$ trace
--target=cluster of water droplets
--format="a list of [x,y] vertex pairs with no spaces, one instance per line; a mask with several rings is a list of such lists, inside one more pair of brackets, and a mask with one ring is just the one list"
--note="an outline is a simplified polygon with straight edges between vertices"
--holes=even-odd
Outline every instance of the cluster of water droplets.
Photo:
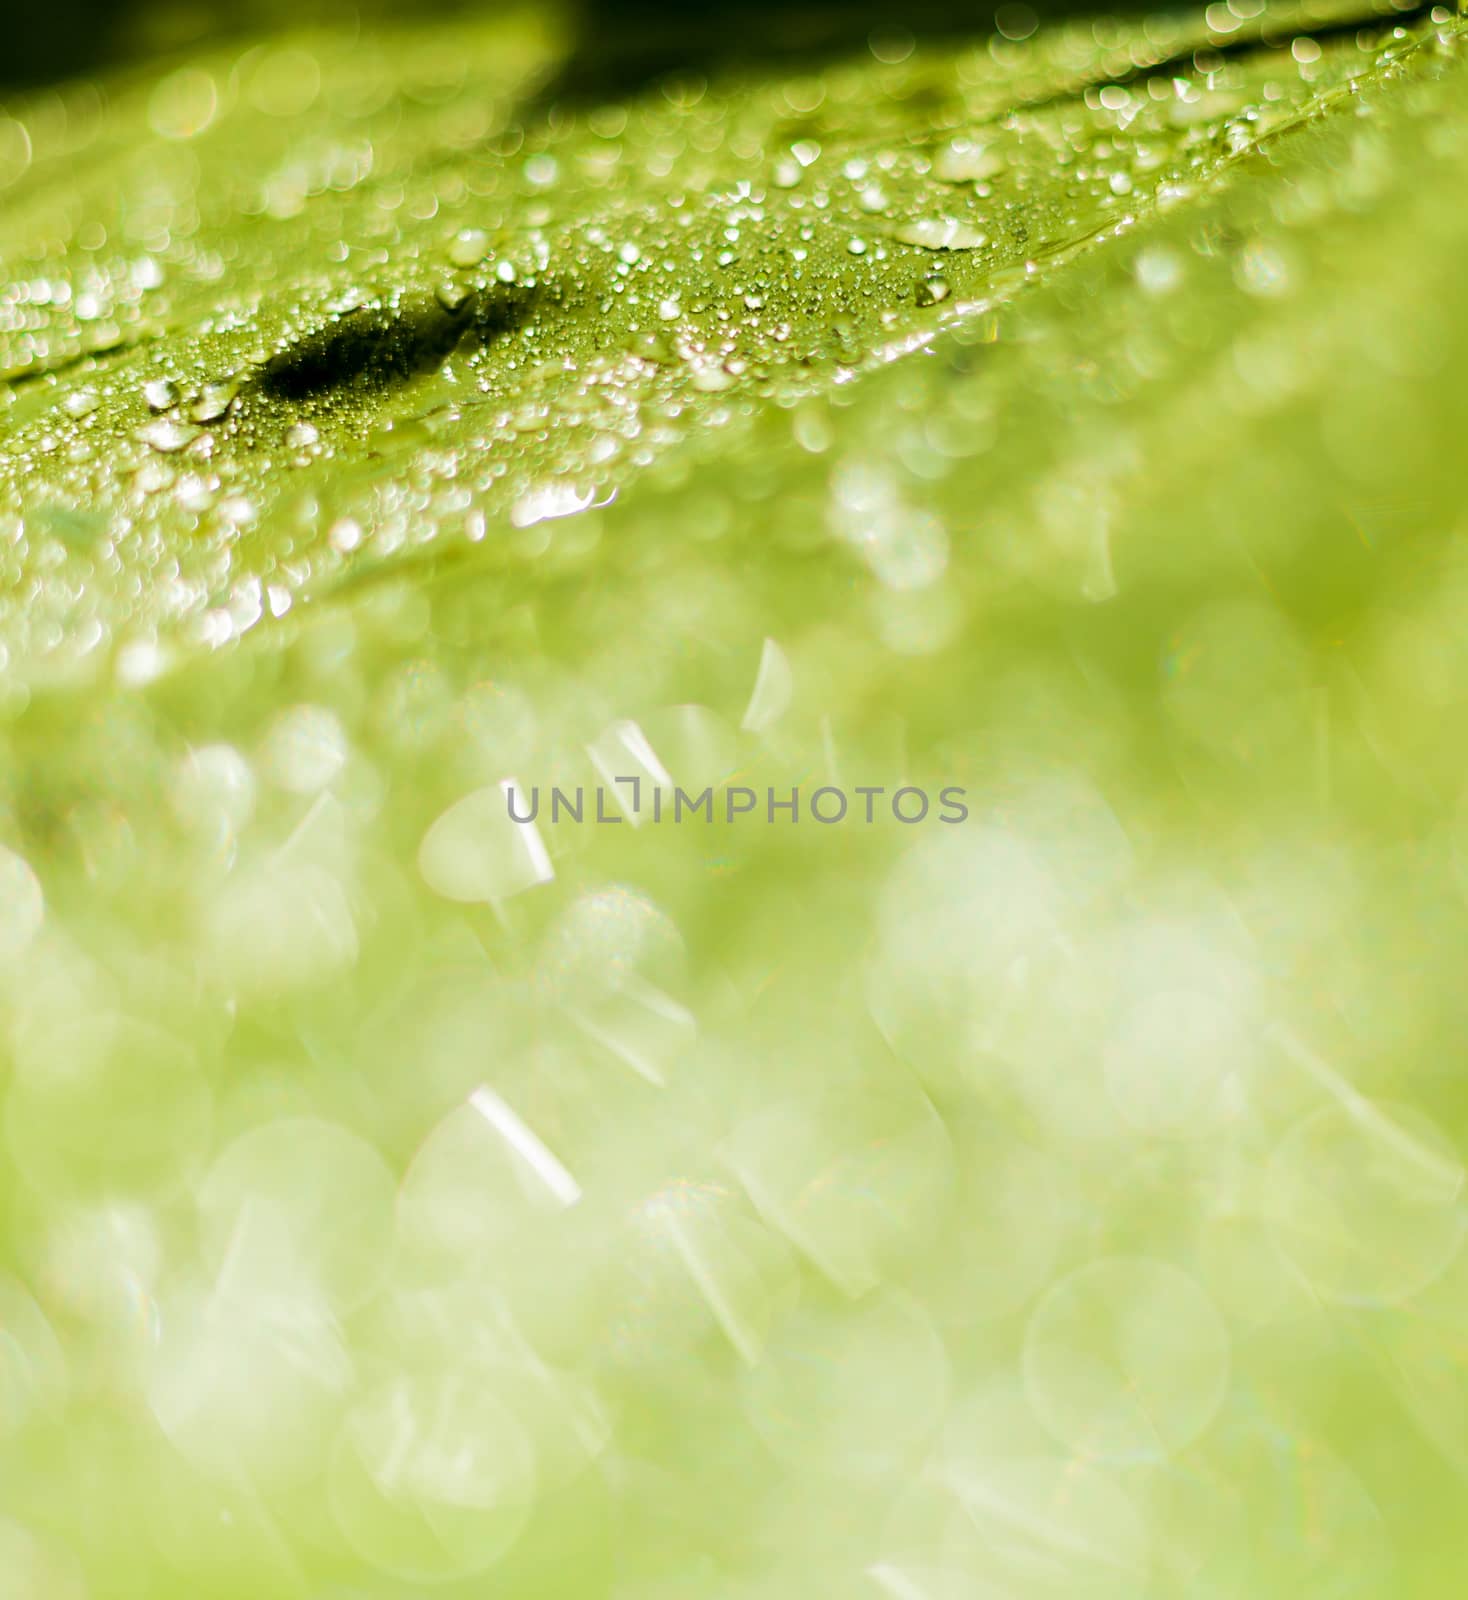
[[[370,37],[342,55],[295,45],[182,71],[150,91],[146,139],[101,192],[80,173],[133,107],[96,108],[79,90],[37,121],[6,250],[11,326],[0,328],[0,362],[10,371],[2,473],[12,506],[3,551],[14,635],[43,678],[137,671],[174,648],[216,647],[289,610],[295,597],[420,546],[477,542],[605,503],[651,462],[771,407],[787,408],[916,347],[1191,195],[1382,67],[1377,44],[1284,49],[1285,33],[1239,12],[1125,33],[1101,23],[857,64],[769,85],[676,83],[630,102],[534,122],[517,113],[516,90],[554,57],[554,44],[516,23],[449,46],[429,34],[389,77]],[[240,154],[268,173],[274,150],[296,170],[317,143],[333,156],[292,202],[241,191]],[[1282,292],[1289,262],[1261,244],[1241,267],[1261,294]],[[1241,31],[1259,29],[1276,48],[1223,54]],[[51,199],[60,171],[78,176],[66,207]],[[83,310],[101,296],[107,322],[95,339]]]

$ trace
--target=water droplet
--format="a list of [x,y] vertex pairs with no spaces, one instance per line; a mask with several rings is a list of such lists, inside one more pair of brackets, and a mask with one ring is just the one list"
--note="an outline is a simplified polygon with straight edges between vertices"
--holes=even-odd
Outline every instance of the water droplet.
[[180,397],[179,386],[170,380],[158,379],[150,381],[144,385],[143,393],[146,404],[154,412],[165,412],[177,404]]
[[286,431],[285,444],[292,449],[303,450],[315,445],[319,440],[319,431],[311,422],[297,421]]
[[219,516],[234,527],[248,526],[254,523],[258,514],[256,507],[247,497],[240,495],[231,495],[221,502],[218,508]]
[[915,303],[921,307],[933,306],[947,299],[951,291],[948,282],[941,277],[936,276],[920,281],[915,290]]
[[977,229],[949,217],[917,219],[898,227],[894,233],[898,241],[936,251],[976,249],[987,243],[987,236]]
[[720,366],[704,365],[696,368],[693,372],[690,380],[694,389],[703,393],[715,393],[722,392],[732,387],[735,381],[734,377]]
[[162,453],[173,453],[182,449],[198,437],[198,430],[177,421],[166,419],[160,419],[137,429],[136,438]]
[[457,233],[447,246],[447,258],[453,266],[465,269],[471,268],[483,261],[489,250],[491,241],[489,233],[484,229],[466,228]]
[[183,509],[197,515],[208,509],[213,503],[213,492],[206,480],[196,475],[189,475],[180,480],[175,489],[175,500]]
[[964,140],[956,140],[939,150],[933,161],[933,175],[941,181],[953,183],[978,182],[994,177],[1004,170],[1006,163],[992,148],[981,143]]
[[94,390],[86,389],[77,391],[69,395],[63,403],[63,409],[67,415],[75,419],[80,419],[95,413],[101,405],[101,399]]
[[334,523],[329,532],[328,538],[332,548],[341,553],[348,553],[361,545],[364,536],[361,524],[351,517],[343,517]]
[[857,235],[848,240],[847,251],[854,256],[861,256],[865,254],[868,248],[867,241]]
[[511,509],[510,518],[512,525],[519,528],[527,528],[544,521],[573,516],[590,508],[595,502],[597,497],[595,488],[583,488],[572,482],[562,480],[536,485],[520,498]]
[[188,416],[194,421],[200,423],[214,422],[225,416],[237,397],[239,387],[231,381],[205,385],[188,409]]

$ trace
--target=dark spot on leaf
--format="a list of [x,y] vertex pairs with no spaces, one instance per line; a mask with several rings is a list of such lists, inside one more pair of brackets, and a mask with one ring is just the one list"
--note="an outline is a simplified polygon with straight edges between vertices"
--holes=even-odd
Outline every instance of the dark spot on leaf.
[[268,399],[296,402],[312,398],[346,394],[363,394],[391,387],[438,367],[465,342],[485,343],[522,325],[531,309],[536,291],[523,287],[499,285],[472,293],[455,309],[449,310],[433,295],[423,295],[392,306],[366,307],[344,314],[323,327],[304,335],[267,362],[257,382],[257,393]]

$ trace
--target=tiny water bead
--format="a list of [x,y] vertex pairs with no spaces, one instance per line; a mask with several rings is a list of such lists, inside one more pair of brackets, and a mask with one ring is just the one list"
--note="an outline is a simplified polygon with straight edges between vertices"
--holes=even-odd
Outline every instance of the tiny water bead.
[[102,406],[102,400],[95,391],[83,389],[70,394],[63,403],[63,408],[69,417],[80,420],[95,413]]
[[178,404],[181,396],[178,384],[168,379],[154,379],[144,385],[143,394],[149,410],[158,413],[166,412]]
[[200,424],[215,422],[226,416],[238,397],[238,386],[230,381],[205,384],[186,409],[190,420]]
[[[1123,193],[1138,215],[1216,170],[1268,131],[1238,114],[1268,86],[1246,54],[1226,64],[1229,93],[1200,93],[1186,76],[1145,97],[1105,81],[1113,56],[1083,29],[1033,42],[1058,97],[991,131],[992,110],[1015,92],[1010,65],[992,62],[973,81],[961,50],[922,66],[922,82],[955,93],[959,130],[913,140],[924,100],[862,87],[882,65],[868,61],[840,91],[851,128],[788,142],[778,108],[808,98],[797,77],[745,102],[720,94],[656,99],[649,123],[629,118],[610,136],[572,121],[550,125],[502,168],[447,145],[435,178],[416,175],[409,141],[421,135],[411,95],[369,116],[320,169],[289,160],[271,95],[221,99],[218,116],[166,124],[189,165],[168,169],[169,194],[205,196],[188,250],[200,273],[170,277],[150,249],[107,289],[107,312],[130,322],[138,295],[158,296],[181,314],[166,370],[141,384],[161,426],[139,435],[161,455],[185,451],[219,464],[257,511],[251,540],[207,540],[179,545],[189,571],[177,584],[137,586],[168,518],[212,512],[145,476],[145,504],[107,504],[107,511],[145,520],[148,536],[116,545],[115,580],[121,606],[157,608],[153,621],[177,637],[222,641],[287,613],[289,597],[364,551],[397,551],[392,475],[422,458],[419,420],[380,415],[386,391],[422,392],[441,467],[413,487],[421,498],[439,469],[471,495],[475,519],[502,516],[535,483],[581,468],[606,439],[609,406],[624,436],[686,441],[730,397],[792,400],[824,380],[812,352],[855,372],[919,332],[903,322],[944,298],[932,278],[913,284],[908,250],[944,253],[949,293],[971,304],[1022,271],[1022,282],[1066,265],[1071,247],[1106,248],[1105,208]],[[283,163],[239,273],[269,285],[259,306],[214,317],[212,304],[231,213],[206,173],[229,170],[245,128]],[[291,473],[310,473],[362,438],[382,468],[358,473],[355,502],[286,554],[274,505]],[[689,202],[671,156],[705,117],[714,156],[763,133],[774,150],[768,178]],[[53,295],[47,287],[44,344],[25,349],[85,354],[103,308],[100,293]],[[325,131],[355,72],[385,71],[367,44],[327,70],[312,52],[308,120]],[[94,444],[77,437],[58,455],[47,439],[89,421],[63,408],[21,432],[27,473],[95,458]],[[527,40],[506,53],[501,29],[486,25],[469,47],[485,81],[505,84],[504,116],[536,50]],[[652,317],[677,329],[675,359],[601,378],[598,353],[640,339]],[[1276,230],[1239,256],[1243,287],[1272,292],[1289,249]],[[604,165],[606,214],[587,222],[567,202],[569,175]],[[737,284],[728,307],[717,272],[786,257],[795,270]],[[556,393],[561,426],[528,432],[510,422],[543,391]],[[349,243],[359,207],[386,217],[379,260]],[[1192,131],[1232,118],[1243,144],[1220,151]],[[107,480],[63,472],[69,493],[111,503]],[[646,448],[619,452],[611,491],[650,460]],[[413,543],[429,542],[460,524],[430,508]],[[221,88],[228,71],[183,67],[177,82]],[[305,393],[318,402],[307,415],[282,416],[274,401]],[[452,354],[438,381],[447,411],[428,405],[425,378]],[[270,571],[277,601],[256,609],[249,590]],[[349,548],[326,532],[345,519],[364,531]],[[534,200],[523,213],[506,202],[522,181]],[[78,235],[72,274],[96,266]],[[650,419],[679,392],[675,425]],[[302,263],[299,292],[275,257]],[[427,29],[420,48],[432,60],[445,45]],[[850,329],[832,345],[825,332],[834,314]],[[1168,119],[1177,105],[1192,116],[1181,136]],[[221,583],[226,604],[199,611]],[[853,223],[884,218],[880,237]],[[429,261],[467,275],[443,280]],[[219,431],[186,437],[189,424]]]
[[195,441],[199,436],[198,430],[178,421],[165,418],[148,424],[138,429],[136,437],[159,453],[172,454],[180,451]]
[[313,423],[306,421],[298,421],[291,424],[284,435],[284,442],[291,449],[302,450],[318,444],[320,437],[319,429]]

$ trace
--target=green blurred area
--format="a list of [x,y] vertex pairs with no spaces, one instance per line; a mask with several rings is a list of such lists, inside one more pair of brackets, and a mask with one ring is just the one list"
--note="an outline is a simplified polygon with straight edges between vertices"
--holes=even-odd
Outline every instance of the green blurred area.
[[[393,28],[169,38],[118,16],[111,51],[184,51],[89,90],[17,100],[0,126],[0,1148],[0,1581],[24,1600],[554,1600],[1454,1600],[1464,1562],[1468,891],[1468,564],[1464,510],[1468,121],[1462,24],[1241,0],[1236,8],[965,34],[801,11],[508,13]],[[648,755],[682,784],[965,786],[971,825],[543,825],[544,861],[506,823],[502,782],[586,784]],[[718,82],[644,80],[745,58],[765,68]]]

